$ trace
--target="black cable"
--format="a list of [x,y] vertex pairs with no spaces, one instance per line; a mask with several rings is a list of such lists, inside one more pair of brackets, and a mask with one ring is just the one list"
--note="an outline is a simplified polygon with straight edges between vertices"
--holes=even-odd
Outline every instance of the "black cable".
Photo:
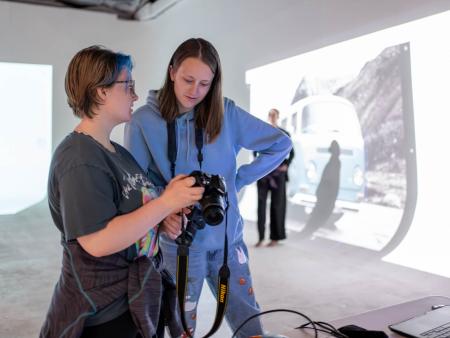
[[[314,323],[328,333],[336,337],[341,338],[349,338],[344,334],[343,334],[338,330],[335,328],[330,324],[323,322],[314,322]],[[306,323],[306,324],[296,328],[299,329],[305,329],[303,328],[313,329],[307,325],[309,325],[309,323]]]
[[[348,336],[344,334],[337,329],[332,325],[328,323],[320,321],[314,322],[314,324],[318,326],[324,330],[320,330],[328,333],[339,338],[348,338]],[[306,323],[296,328],[297,329],[302,329],[306,328],[308,329],[312,329],[314,328],[310,327],[307,326],[311,323]]]
[[325,326],[329,328],[331,329],[329,330],[338,331],[338,329],[331,324],[326,322],[318,321],[319,322],[315,322],[322,327]]
[[[337,329],[330,324],[329,324],[325,322],[318,321],[314,321],[315,324],[325,330],[332,331],[337,331]],[[307,328],[310,323],[308,322],[296,328],[297,329]]]
[[298,315],[302,317],[308,321],[308,324],[310,324],[314,327],[311,328],[314,329],[315,333],[315,338],[318,338],[318,330],[314,321],[313,321],[307,316],[300,312],[292,310],[286,309],[276,309],[272,310],[267,310],[251,316],[238,326],[238,327],[234,332],[231,338],[237,337],[236,336],[237,332],[248,322],[252,319],[265,314],[277,312],[284,312],[293,313]]
[[[331,331],[323,329],[319,329],[318,327],[317,331],[326,333],[330,335],[335,336],[335,333]],[[302,329],[314,329],[311,327],[306,326],[306,327],[300,328]],[[301,327],[297,327],[296,329],[301,329],[299,328]]]

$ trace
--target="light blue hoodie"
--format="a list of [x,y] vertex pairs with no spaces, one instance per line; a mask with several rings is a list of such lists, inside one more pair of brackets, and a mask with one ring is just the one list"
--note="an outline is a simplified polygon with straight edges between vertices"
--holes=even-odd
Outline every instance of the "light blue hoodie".
[[[235,105],[234,101],[224,98],[224,118],[220,134],[214,142],[203,146],[203,156],[202,171],[209,174],[220,175],[225,178],[229,198],[228,221],[228,240],[231,245],[243,238],[243,220],[239,211],[237,193],[242,187],[254,182],[272,171],[287,157],[292,146],[290,139],[280,130],[257,118]],[[133,115],[131,121],[126,124],[124,141],[126,147],[133,155],[155,185],[165,186],[171,179],[170,162],[168,158],[166,121],[162,118],[159,108],[156,91],[150,91],[146,104],[138,109]],[[176,169],[175,174],[188,174],[195,170],[200,170],[197,158],[198,151],[195,142],[195,133],[194,112],[190,111],[176,118],[177,149]],[[198,230],[191,247],[192,250],[214,250],[223,249],[225,220],[222,224],[215,226],[207,226],[202,230]],[[248,164],[244,164],[237,168],[236,158],[242,147],[259,153],[258,157]],[[162,236],[162,242],[169,241],[168,237]]]

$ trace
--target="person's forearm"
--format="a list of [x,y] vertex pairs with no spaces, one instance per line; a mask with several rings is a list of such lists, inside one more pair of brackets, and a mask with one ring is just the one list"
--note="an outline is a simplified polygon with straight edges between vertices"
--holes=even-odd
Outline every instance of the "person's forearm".
[[79,243],[87,252],[93,256],[98,257],[106,256],[120,251],[128,247],[144,236],[150,229],[158,224],[166,217],[174,211],[174,210],[163,196],[149,202],[143,206],[132,212],[124,215],[117,216],[110,221],[105,228],[94,233],[84,236],[78,238]]

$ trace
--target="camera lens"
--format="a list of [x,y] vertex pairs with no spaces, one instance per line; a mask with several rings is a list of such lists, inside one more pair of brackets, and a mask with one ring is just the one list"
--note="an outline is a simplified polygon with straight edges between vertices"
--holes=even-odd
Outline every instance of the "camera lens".
[[204,221],[210,225],[218,225],[223,221],[225,213],[224,212],[224,200],[222,196],[218,194],[215,190],[208,190],[204,195],[202,200],[200,201],[201,209]]
[[203,216],[206,222],[207,223],[211,225],[217,225],[221,223],[223,221],[224,217],[224,211],[222,208],[215,206],[209,206],[204,209],[203,210]]

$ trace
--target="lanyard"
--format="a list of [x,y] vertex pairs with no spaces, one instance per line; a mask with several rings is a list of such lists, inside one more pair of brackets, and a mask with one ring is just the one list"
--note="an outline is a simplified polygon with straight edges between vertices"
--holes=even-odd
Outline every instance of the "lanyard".
[[[228,198],[226,197],[225,227],[224,246],[224,253],[223,264],[219,271],[217,291],[217,302],[215,319],[212,327],[208,333],[203,338],[211,337],[217,331],[220,326],[225,314],[229,290],[229,283],[230,271],[227,264],[228,250],[227,225],[228,203]],[[189,246],[183,240],[182,244],[178,243],[177,254],[177,264],[176,281],[178,301],[181,315],[181,320],[184,331],[190,337],[192,337],[185,318],[185,302],[187,285],[189,254]],[[171,165],[170,167],[172,179],[175,175],[176,162],[177,152],[176,123],[174,119],[173,121],[167,123],[168,147],[168,157]],[[203,129],[195,127],[195,141],[197,149],[197,158],[201,171],[203,159],[202,149],[203,147]],[[185,230],[184,219],[182,216],[182,237]]]
[[[172,122],[167,122],[168,146],[168,156],[171,166],[170,166],[172,178],[175,176],[175,172],[177,152],[176,123],[174,119]],[[203,129],[195,127],[195,141],[198,154],[197,153],[197,158],[199,165],[200,171],[202,167],[203,155],[202,151],[203,145]]]

